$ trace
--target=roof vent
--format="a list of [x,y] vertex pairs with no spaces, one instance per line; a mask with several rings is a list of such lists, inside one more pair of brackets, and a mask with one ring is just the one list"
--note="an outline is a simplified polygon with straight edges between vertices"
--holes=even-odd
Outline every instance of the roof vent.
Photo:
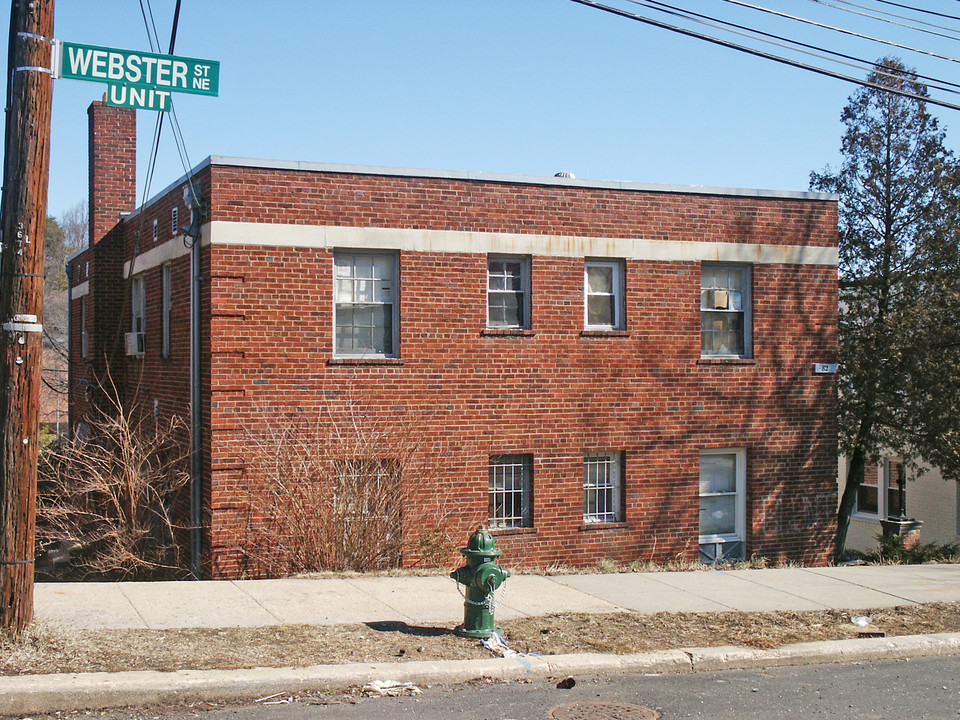
[[554,177],[561,178],[566,178],[575,179],[576,176],[571,172],[566,171],[563,171],[555,173]]

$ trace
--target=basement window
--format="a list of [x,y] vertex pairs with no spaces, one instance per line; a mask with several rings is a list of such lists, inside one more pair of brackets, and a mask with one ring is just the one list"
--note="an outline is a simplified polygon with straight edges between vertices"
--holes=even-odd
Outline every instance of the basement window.
[[621,464],[621,456],[619,452],[587,454],[584,458],[584,523],[598,523],[619,522],[623,520],[621,496],[622,483]]
[[497,455],[489,458],[489,485],[488,489],[489,509],[488,526],[493,529],[532,527],[532,455]]

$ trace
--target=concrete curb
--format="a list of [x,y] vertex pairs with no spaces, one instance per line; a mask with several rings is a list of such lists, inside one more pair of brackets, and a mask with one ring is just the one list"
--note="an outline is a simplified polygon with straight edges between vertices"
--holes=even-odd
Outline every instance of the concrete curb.
[[64,674],[0,677],[0,714],[7,715],[102,709],[111,707],[249,699],[284,692],[291,693],[322,690],[342,690],[382,679],[428,685],[460,683],[483,677],[504,680],[533,679],[605,673],[675,673],[870,660],[911,658],[960,654],[960,632],[930,635],[801,643],[771,650],[758,650],[735,647],[693,648],[627,655],[579,654],[548,656],[529,656],[453,661],[325,665],[297,668],[262,668],[233,670]]

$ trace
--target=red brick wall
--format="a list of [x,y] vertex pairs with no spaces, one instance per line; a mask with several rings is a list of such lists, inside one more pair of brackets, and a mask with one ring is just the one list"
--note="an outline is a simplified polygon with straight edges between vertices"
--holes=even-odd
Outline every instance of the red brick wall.
[[594,236],[598,237],[803,245],[827,247],[836,246],[835,207],[824,201],[763,198],[745,196],[624,191],[551,185],[529,185],[449,179],[275,170],[215,165],[209,219],[252,222],[369,227],[390,227]]
[[[813,375],[814,362],[836,362],[837,277],[835,265],[752,265],[753,359],[713,362],[700,359],[700,261],[626,261],[626,332],[602,336],[583,335],[583,258],[532,254],[532,333],[514,337],[485,334],[486,254],[400,252],[400,360],[371,364],[343,362],[333,359],[332,250],[216,244],[203,249],[203,339],[205,560],[211,577],[232,577],[250,571],[237,546],[252,522],[248,498],[261,486],[250,466],[249,435],[292,417],[346,419],[360,407],[366,415],[415,425],[426,440],[425,461],[439,470],[403,517],[410,545],[439,513],[449,519],[454,536],[464,540],[487,513],[487,469],[490,455],[527,453],[534,457],[533,529],[499,534],[505,564],[589,564],[600,559],[665,561],[697,558],[699,452],[711,448],[746,448],[747,554],[815,563],[828,562],[835,532],[836,482],[836,391],[833,377]],[[836,204],[819,200],[675,193],[407,177],[258,169],[216,165],[201,171],[208,220],[827,247],[836,246]],[[160,358],[160,267],[147,268],[147,343],[143,359],[122,359],[128,385],[166,413],[186,414],[189,407],[189,261],[186,255],[174,260],[174,333],[172,358]],[[623,452],[625,523],[583,526],[583,453],[614,450]],[[181,225],[189,221],[180,188],[174,188],[124,224],[124,259],[152,250],[152,219],[160,219],[159,246],[169,241],[170,206],[179,202]],[[109,322],[129,330],[129,280],[121,280],[127,296]]]
[[129,288],[123,279],[123,225],[117,225],[93,245],[75,257],[70,263],[74,269],[71,287],[75,288],[85,282],[89,284],[86,299],[86,327],[89,337],[88,355],[82,358],[81,345],[82,299],[73,291],[71,304],[70,359],[71,388],[69,393],[71,420],[75,430],[77,423],[88,421],[93,406],[103,407],[104,395],[113,383],[119,388],[124,388],[128,379],[122,359],[124,355],[124,334],[129,328]]
[[[421,491],[426,518],[411,508],[406,529],[410,541],[441,503],[464,539],[487,511],[487,470],[489,455],[527,453],[534,457],[534,530],[500,534],[506,562],[588,564],[602,558],[662,561],[697,557],[699,451],[710,447],[747,448],[747,553],[822,564],[828,560],[834,532],[836,446],[835,389],[832,376],[814,376],[812,363],[836,361],[836,267],[759,264],[753,266],[754,360],[711,363],[700,359],[699,262],[627,261],[627,335],[582,337],[583,258],[532,256],[533,335],[522,337],[485,336],[485,254],[400,254],[400,364],[340,364],[332,360],[332,254],[329,250],[215,245],[211,270],[211,538],[215,576],[231,577],[243,568],[233,546],[246,528],[242,497],[258,480],[245,472],[244,435],[297,410],[307,417],[357,402],[372,413],[401,412],[429,438],[431,460],[442,469],[434,486]],[[389,227],[822,246],[836,243],[835,204],[816,201],[657,193],[391,177],[287,172],[216,166],[212,174],[211,220]],[[612,527],[583,527],[583,453],[615,449],[624,453],[626,522]]]

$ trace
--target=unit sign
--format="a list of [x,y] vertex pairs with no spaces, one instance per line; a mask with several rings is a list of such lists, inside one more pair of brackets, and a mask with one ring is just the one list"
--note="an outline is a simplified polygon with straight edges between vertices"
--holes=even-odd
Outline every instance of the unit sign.
[[107,104],[116,107],[122,107],[160,111],[169,111],[171,107],[171,95],[169,91],[132,87],[110,84],[108,88],[107,97]]
[[[58,77],[105,83],[127,89],[127,99],[131,88],[139,88],[167,93],[177,92],[217,96],[219,86],[219,61],[207,60],[118,49],[59,41],[59,61],[55,63],[54,71]],[[144,104],[128,104],[129,107],[144,107]],[[152,103],[159,103],[158,97],[154,96]],[[143,96],[142,103],[152,102]],[[152,109],[164,109],[153,104]],[[136,102],[142,101],[138,95]]]

